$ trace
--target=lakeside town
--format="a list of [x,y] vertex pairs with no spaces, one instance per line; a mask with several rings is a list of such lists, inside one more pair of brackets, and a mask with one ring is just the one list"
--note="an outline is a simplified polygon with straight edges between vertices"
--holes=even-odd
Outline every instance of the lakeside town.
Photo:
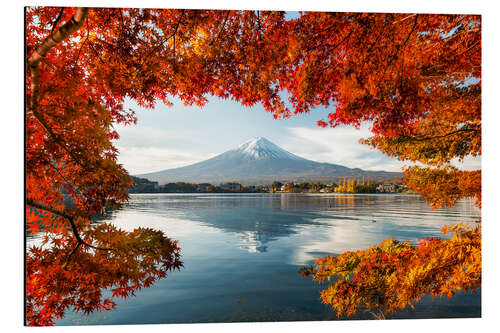
[[378,183],[364,178],[360,179],[353,178],[340,181],[327,183],[319,182],[304,182],[300,183],[291,181],[275,181],[271,184],[247,185],[243,185],[237,182],[229,182],[221,183],[217,185],[209,183],[201,183],[197,184],[193,183],[181,182],[169,183],[162,185],[155,181],[151,181],[144,178],[132,177],[134,181],[134,185],[129,189],[129,193],[410,193],[408,187],[403,184],[394,182]]

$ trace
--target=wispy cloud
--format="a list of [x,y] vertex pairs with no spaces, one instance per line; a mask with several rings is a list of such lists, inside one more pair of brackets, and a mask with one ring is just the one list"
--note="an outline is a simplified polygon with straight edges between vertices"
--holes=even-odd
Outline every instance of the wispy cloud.
[[183,149],[179,149],[168,147],[137,147],[117,146],[119,150],[118,162],[124,165],[130,174],[137,174],[146,173],[184,166],[192,164],[214,156],[214,154],[209,155],[195,151]]
[[[306,158],[317,161],[343,165],[352,168],[359,168],[367,170],[401,171],[402,167],[414,164],[400,161],[394,158],[390,158],[379,151],[368,146],[359,143],[359,139],[371,137],[372,135],[367,124],[361,126],[359,130],[352,127],[322,128],[293,127],[289,128],[289,134],[284,140],[283,147],[289,151]],[[452,161],[453,165],[463,170],[473,170],[481,168],[481,158],[466,157],[461,163],[456,159]]]
[[185,131],[178,133],[178,131],[166,130],[159,128],[144,126],[130,126],[124,127],[116,127],[120,137],[115,143],[119,151],[118,162],[122,164],[132,174],[146,173],[156,171],[184,166],[201,161],[214,156],[215,154],[204,151],[199,146],[190,141],[190,135]]
[[456,159],[452,160],[452,164],[458,168],[462,170],[477,170],[481,169],[481,166],[482,162],[481,157],[469,157],[471,156],[464,158],[465,159],[461,162],[460,162]]
[[352,168],[360,168],[366,170],[400,171],[402,166],[405,164],[395,159],[391,159],[384,155],[382,153],[367,146],[359,143],[359,139],[370,137],[369,127],[365,125],[358,130],[352,127],[322,128],[290,127],[289,134],[283,144],[284,148],[301,156],[316,161],[343,165]]

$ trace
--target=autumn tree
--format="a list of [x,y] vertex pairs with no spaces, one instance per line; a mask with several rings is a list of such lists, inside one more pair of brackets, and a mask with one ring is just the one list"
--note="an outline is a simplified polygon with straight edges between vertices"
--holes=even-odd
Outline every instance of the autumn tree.
[[[28,7],[26,13],[26,223],[28,232],[44,232],[44,245],[30,248],[27,255],[27,319],[29,325],[49,325],[70,306],[86,312],[110,307],[111,300],[103,299],[98,290],[118,284],[124,290],[118,295],[127,295],[161,277],[167,270],[180,267],[178,247],[162,233],[141,229],[128,233],[113,227],[90,224],[94,215],[126,201],[131,180],[124,168],[116,162],[118,152],[111,142],[118,137],[113,124],[131,125],[136,122],[135,111],[123,108],[125,100],[134,100],[141,107],[152,108],[159,102],[169,105],[175,96],[187,104],[204,105],[209,95],[231,99],[248,106],[259,103],[278,119],[324,107],[332,110],[327,119],[319,122],[321,126],[349,124],[359,127],[362,122],[369,121],[374,136],[364,141],[391,156],[424,164],[433,168],[413,168],[406,171],[406,182],[435,205],[450,204],[463,197],[474,196],[480,206],[480,171],[461,171],[450,166],[452,160],[481,154],[480,79],[480,17],[463,15],[372,14],[346,13],[303,13],[296,19],[286,20],[284,12],[256,11]],[[94,294],[76,293],[82,282],[95,277],[96,270],[103,269],[114,273],[107,279],[93,280]],[[56,278],[65,279],[69,288],[62,290],[51,282]],[[131,265],[122,269],[116,266],[126,256]],[[81,274],[72,279],[67,273],[77,271]],[[162,272],[156,269],[161,262]]]
[[453,234],[450,240],[431,238],[420,240],[416,246],[406,241],[399,241],[392,239],[385,240],[380,245],[357,251],[348,251],[336,257],[328,256],[316,260],[315,265],[302,268],[298,273],[305,276],[313,274],[314,281],[323,282],[337,277],[327,288],[321,291],[322,303],[332,306],[338,316],[355,314],[359,309],[365,309],[372,313],[375,318],[383,319],[389,313],[414,305],[424,295],[452,297],[457,291],[462,290],[473,292],[481,286],[481,241],[480,228],[469,225],[454,225],[443,227],[443,232]]
[[[335,127],[342,124],[359,127],[363,121],[370,123],[373,136],[361,141],[403,161],[418,162],[422,165],[404,169],[404,182],[411,188],[421,194],[434,208],[452,205],[462,198],[473,197],[477,205],[481,207],[481,170],[463,171],[453,166],[452,162],[481,155],[481,20],[479,16],[462,15],[384,14],[327,14],[305,13],[296,23],[296,29],[290,40],[295,67],[287,88],[292,94],[290,101],[296,110],[306,112],[316,105],[334,106],[334,110],[318,125]],[[380,315],[411,305],[426,294],[437,296],[451,296],[458,290],[474,290],[481,285],[481,233],[480,224],[472,226],[453,226],[451,240],[429,239],[416,245],[390,240],[366,250],[345,253],[335,258],[329,257],[318,259],[313,267],[301,271],[312,275],[317,282],[332,278],[334,282],[321,294],[323,302],[332,306],[340,314],[351,315],[361,308],[378,309]]]
[[[92,217],[126,201],[131,180],[125,169],[116,162],[118,152],[111,140],[119,138],[113,124],[135,124],[135,111],[123,108],[125,100],[135,100],[140,107],[153,108],[158,101],[170,105],[170,98],[176,96],[188,104],[205,105],[209,94],[236,100],[245,105],[261,102],[267,109],[283,110],[284,106],[279,97],[279,87],[271,83],[279,72],[279,59],[286,58],[287,46],[274,43],[287,31],[283,12],[219,11],[145,9],[28,7],[26,11],[26,189],[26,224],[28,233],[43,232],[43,244],[28,249],[26,273],[27,325],[49,325],[62,316],[68,307],[87,312],[112,307],[112,301],[101,296],[101,289],[118,285],[121,291],[116,295],[125,296],[163,276],[167,270],[181,267],[178,246],[162,233],[141,229],[128,233],[116,228],[91,225]],[[88,279],[93,279],[87,292],[76,293]],[[103,269],[111,275],[106,278],[95,279]],[[63,288],[54,282],[57,277],[69,285]],[[125,257],[130,267],[122,267]],[[77,271],[79,275],[72,277],[68,275]]]

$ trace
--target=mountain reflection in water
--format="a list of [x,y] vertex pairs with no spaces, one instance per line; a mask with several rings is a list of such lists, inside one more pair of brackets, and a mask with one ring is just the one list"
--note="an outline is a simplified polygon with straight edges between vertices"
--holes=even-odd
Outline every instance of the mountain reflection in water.
[[[440,232],[442,225],[466,221],[474,221],[481,213],[469,200],[460,201],[455,207],[431,210],[419,196],[407,195],[337,195],[273,194],[133,194],[129,204],[107,216],[106,220],[121,228],[131,231],[138,226],[162,230],[169,238],[179,240],[184,268],[126,300],[118,300],[116,309],[87,316],[70,312],[56,324],[61,325],[90,324],[123,324],[254,321],[336,320],[336,313],[319,302],[319,292],[324,286],[298,276],[298,269],[320,256],[365,248],[377,244],[390,237],[415,242],[419,238],[444,236]],[[406,318],[481,317],[481,298],[480,291],[473,294],[460,293],[450,300],[425,297],[415,308],[402,311],[391,317]],[[369,314],[360,313],[352,319],[372,319]]]

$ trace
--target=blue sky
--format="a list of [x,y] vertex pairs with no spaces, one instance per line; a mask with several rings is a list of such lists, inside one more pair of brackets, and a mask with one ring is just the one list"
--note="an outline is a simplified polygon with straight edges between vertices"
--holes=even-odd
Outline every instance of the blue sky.
[[[367,170],[401,171],[402,163],[364,145],[359,144],[357,140],[371,136],[368,125],[362,126],[359,131],[351,127],[321,128],[317,126],[317,121],[327,116],[329,110],[319,109],[307,114],[296,115],[289,119],[276,120],[259,105],[244,107],[233,101],[210,97],[208,103],[202,108],[194,106],[185,106],[177,99],[173,99],[174,106],[170,107],[158,103],[155,109],[144,109],[129,101],[125,106],[134,109],[138,117],[137,125],[116,127],[121,138],[115,142],[120,152],[118,160],[133,175],[188,165],[209,158],[233,148],[254,137],[265,137],[282,148],[299,156],[317,161],[338,164],[353,168],[357,167]],[[480,168],[480,159],[471,159],[466,162],[463,168],[470,169]]]

